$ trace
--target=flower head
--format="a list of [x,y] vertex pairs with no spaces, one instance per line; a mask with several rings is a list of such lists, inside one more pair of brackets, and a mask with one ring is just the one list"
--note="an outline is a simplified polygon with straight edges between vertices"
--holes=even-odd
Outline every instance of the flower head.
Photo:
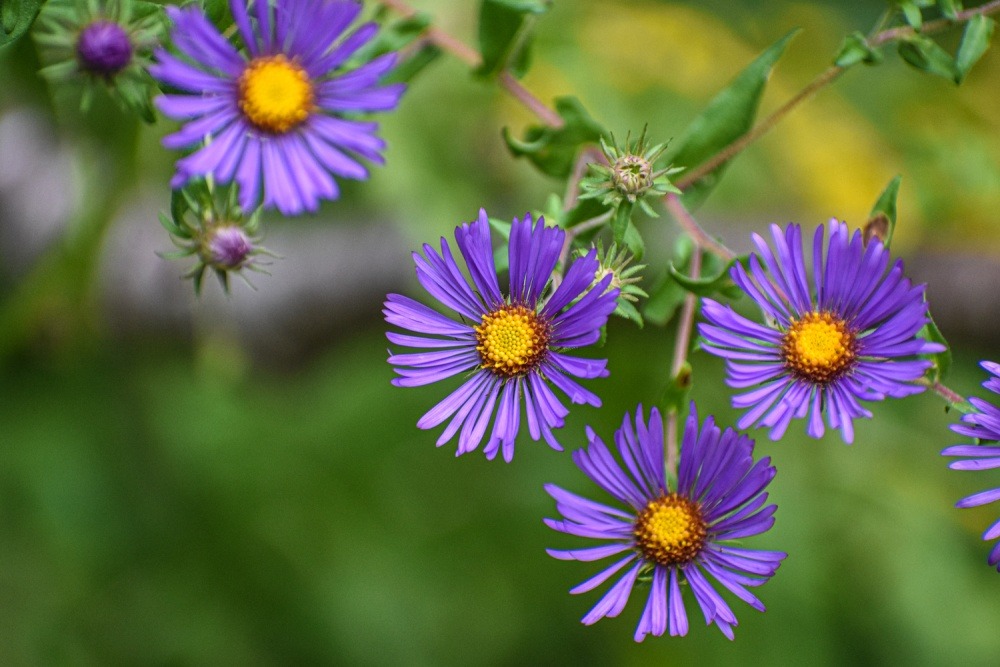
[[590,591],[625,569],[625,573],[582,620],[586,625],[621,613],[637,580],[651,577],[651,589],[634,637],[639,642],[648,634],[686,635],[688,624],[680,583],[686,579],[708,625],[714,623],[730,640],[738,620],[711,582],[710,578],[759,611],[766,608],[747,588],[763,584],[775,573],[786,553],[746,549],[726,543],[765,532],[772,526],[776,505],[765,505],[768,495],[764,490],[776,472],[767,458],[753,462],[754,441],[727,428],[723,433],[709,416],[700,430],[693,404],[685,426],[676,488],[670,489],[665,474],[663,424],[658,410],[652,410],[647,424],[638,406],[634,429],[628,413],[614,437],[623,466],[599,437],[588,427],[589,448],[573,452],[574,463],[627,510],[597,503],[551,485],[546,486],[564,520],[545,519],[546,525],[562,533],[608,541],[606,545],[582,549],[548,550],[549,555],[564,560],[592,561],[622,555],[609,567],[569,591],[574,594]]
[[262,268],[261,256],[275,256],[261,245],[257,234],[259,227],[259,211],[247,216],[236,203],[235,188],[227,188],[227,198],[220,197],[210,182],[199,180],[174,193],[170,217],[161,214],[160,221],[179,250],[160,255],[167,259],[195,258],[197,262],[184,277],[193,279],[196,293],[200,293],[203,278],[206,271],[210,270],[215,273],[224,290],[228,291],[230,274],[236,274],[250,284],[243,272],[244,269],[267,273]]
[[669,168],[656,169],[655,164],[666,149],[667,144],[647,145],[645,127],[638,140],[633,143],[630,136],[626,136],[625,144],[619,146],[612,135],[610,144],[600,139],[606,164],[592,163],[590,167],[593,173],[581,183],[584,192],[580,198],[600,198],[603,204],[617,206],[625,203],[632,205],[637,203],[651,217],[658,216],[646,201],[646,197],[661,197],[669,192],[680,193],[667,177],[681,169]]
[[[823,411],[831,428],[840,429],[845,442],[853,442],[853,418],[872,416],[858,401],[873,401],[919,393],[925,388],[915,383],[932,364],[916,357],[945,349],[916,336],[928,319],[923,285],[914,286],[904,277],[901,259],[889,266],[889,251],[876,239],[864,246],[860,230],[850,235],[845,224],[832,219],[827,227],[818,227],[813,241],[811,273],[805,267],[800,226],[790,223],[783,232],[776,224],[771,227],[774,250],[756,233],[753,238],[758,252],[750,255],[749,270],[737,263],[730,272],[734,281],[765,312],[766,324],[756,323],[710,299],[704,299],[703,349],[726,359],[730,387],[750,390],[733,398],[733,406],[748,409],[737,425],[742,429],[757,425],[769,426],[771,439],[780,439],[792,419],[808,417],[808,434],[818,438],[824,434]],[[829,245],[824,253],[824,235],[829,230]]]
[[136,3],[131,0],[124,0],[98,5],[96,1],[49,0],[40,15],[40,30],[35,32],[35,38],[52,64],[42,69],[44,75],[58,83],[75,82],[85,85],[81,106],[86,109],[91,101],[92,88],[99,85],[108,89],[122,104],[148,121],[154,121],[151,100],[156,88],[155,83],[146,71],[153,47],[158,44],[165,30],[162,8],[152,3]]
[[[957,433],[993,443],[989,445],[955,445],[942,451],[943,456],[961,457],[965,460],[952,461],[948,467],[959,470],[982,470],[1000,468],[1000,418],[1000,408],[973,396],[969,401],[978,411],[963,415],[959,424],[952,425],[951,429]],[[957,507],[964,508],[977,506],[1000,500],[1000,487],[976,493],[955,503]],[[984,361],[980,365],[992,376],[983,383],[984,387],[995,393],[1000,394],[1000,364]],[[983,533],[983,539],[988,541],[1000,538],[1000,518]],[[1000,541],[992,549],[987,562],[1000,572]]]
[[551,430],[562,426],[568,411],[549,386],[554,385],[574,402],[600,406],[600,399],[571,378],[606,377],[606,361],[568,356],[562,351],[594,344],[615,305],[618,290],[609,289],[610,275],[591,287],[598,264],[595,250],[573,262],[556,290],[546,292],[566,235],[562,229],[545,227],[543,218],[534,223],[530,214],[512,224],[509,245],[509,292],[504,296],[499,286],[490,239],[490,223],[483,209],[476,221],[456,227],[455,238],[472,278],[472,287],[462,274],[446,240],[442,238],[440,253],[425,243],[423,256],[414,252],[418,280],[433,297],[463,318],[455,321],[407,297],[390,293],[383,310],[389,323],[423,336],[387,332],[390,342],[424,351],[410,354],[392,354],[388,359],[400,376],[392,381],[398,387],[420,386],[460,374],[468,375],[462,385],[417,421],[420,428],[429,429],[451,419],[436,444],[440,446],[460,432],[457,454],[475,450],[483,439],[495,406],[498,411],[484,451],[490,460],[502,449],[503,459],[511,461],[520,424],[522,397],[531,439],[543,438],[555,449],[562,449]]
[[334,178],[366,179],[369,174],[358,158],[381,164],[385,144],[376,134],[377,124],[342,117],[346,114],[391,110],[397,105],[405,87],[401,84],[379,86],[379,80],[395,65],[396,55],[390,53],[353,68],[347,63],[378,31],[374,23],[366,24],[349,33],[344,33],[361,11],[361,5],[353,0],[255,0],[253,18],[248,12],[248,0],[229,0],[244,51],[225,40],[197,6],[166,9],[174,25],[173,40],[181,58],[161,49],[156,52],[157,63],[149,69],[158,80],[183,92],[159,97],[156,105],[166,116],[186,122],[180,131],[165,138],[164,145],[177,150],[200,145],[194,153],[179,160],[172,184],[175,188],[195,177],[211,174],[217,182],[239,184],[241,204],[245,210],[252,210],[260,202],[289,215],[316,210],[321,199],[337,199],[340,190]]

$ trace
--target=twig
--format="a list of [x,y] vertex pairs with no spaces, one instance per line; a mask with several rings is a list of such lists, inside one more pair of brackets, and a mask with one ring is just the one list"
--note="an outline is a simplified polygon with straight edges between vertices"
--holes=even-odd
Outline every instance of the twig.
[[[499,73],[498,80],[501,86],[545,124],[558,129],[564,125],[563,119],[554,111],[542,102],[519,82],[509,71],[505,70]],[[425,37],[444,51],[452,54],[471,68],[478,68],[482,63],[481,55],[474,49],[441,28],[431,25],[425,31]],[[381,4],[408,19],[419,13],[407,4],[404,0],[379,0]]]
[[[692,293],[688,293],[684,300],[676,334],[670,377],[670,382],[676,381],[686,361],[693,329],[694,317],[698,298]],[[677,429],[677,410],[671,410],[667,413],[666,448],[666,468],[668,473],[676,477],[679,457],[679,447]],[[692,255],[689,275],[694,279],[699,279],[701,270],[701,249],[696,243],[696,247]]]
[[665,206],[681,226],[692,238],[696,245],[710,252],[727,261],[732,259],[736,256],[734,252],[708,235],[686,209],[676,193],[668,193],[665,198]]

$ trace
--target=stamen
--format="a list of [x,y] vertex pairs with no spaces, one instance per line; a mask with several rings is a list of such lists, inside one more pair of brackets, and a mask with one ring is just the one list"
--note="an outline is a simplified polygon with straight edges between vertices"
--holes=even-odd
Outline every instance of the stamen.
[[637,547],[641,550],[647,559],[663,565],[678,565],[688,563],[700,553],[704,545],[707,533],[707,527],[702,517],[699,505],[676,493],[672,493],[650,501],[644,510],[637,517],[633,531]]
[[477,348],[482,362],[482,366],[503,377],[512,377],[525,374],[538,366],[547,350],[549,331],[548,324],[532,310],[520,305],[505,305],[490,313],[483,315],[481,324],[475,327],[477,339]]
[[257,129],[276,134],[286,133],[306,120],[314,109],[314,89],[306,71],[296,63],[279,54],[257,58],[250,62],[239,79],[239,105],[246,117]]
[[845,321],[828,312],[818,312],[814,311],[793,322],[784,336],[782,343],[782,357],[788,370],[799,378],[818,384],[827,384],[842,376],[852,368],[856,359],[857,340],[855,335],[848,327]]

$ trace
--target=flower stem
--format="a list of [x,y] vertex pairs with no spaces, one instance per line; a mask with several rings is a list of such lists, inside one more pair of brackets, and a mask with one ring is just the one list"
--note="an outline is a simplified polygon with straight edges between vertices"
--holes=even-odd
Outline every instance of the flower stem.
[[[519,82],[510,71],[504,69],[497,77],[501,87],[536,116],[544,124],[554,128],[561,128],[565,122],[557,113],[542,102]],[[456,57],[471,68],[478,68],[482,63],[481,55],[474,49],[444,30],[432,25],[426,29],[424,34],[427,40]],[[379,0],[381,4],[408,19],[419,13],[407,4],[404,0]]]
[[[703,248],[728,259],[734,256],[732,252],[709,237],[686,209],[676,194],[672,193],[666,196],[665,201],[667,209],[690,236],[695,245],[691,260],[689,275],[694,279],[700,278]],[[688,293],[685,297],[680,314],[675,341],[669,381],[676,382],[687,360],[698,299],[693,293]],[[667,414],[666,443],[666,467],[668,474],[676,476],[679,457],[678,428],[677,409],[670,409]]]

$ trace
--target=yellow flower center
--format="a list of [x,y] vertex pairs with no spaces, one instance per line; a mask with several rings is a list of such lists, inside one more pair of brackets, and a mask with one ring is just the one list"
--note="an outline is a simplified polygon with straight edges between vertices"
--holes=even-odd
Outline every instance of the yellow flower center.
[[637,546],[643,553],[647,559],[666,566],[684,564],[690,562],[701,552],[706,539],[707,527],[701,515],[700,506],[675,492],[650,501],[636,520],[633,532]]
[[827,312],[811,312],[799,320],[793,322],[782,340],[782,355],[787,369],[799,378],[818,384],[826,384],[838,378],[851,368],[856,358],[856,338],[853,332],[848,329],[846,322]]
[[481,323],[474,328],[477,336],[477,347],[483,367],[492,370],[495,374],[506,377],[522,375],[532,370],[539,364],[547,349],[549,334],[549,326],[533,311],[521,305],[505,305],[490,313],[483,315]]
[[239,105],[248,120],[258,129],[282,135],[305,121],[314,109],[314,89],[306,71],[296,63],[279,54],[257,58],[250,62],[239,79]]

